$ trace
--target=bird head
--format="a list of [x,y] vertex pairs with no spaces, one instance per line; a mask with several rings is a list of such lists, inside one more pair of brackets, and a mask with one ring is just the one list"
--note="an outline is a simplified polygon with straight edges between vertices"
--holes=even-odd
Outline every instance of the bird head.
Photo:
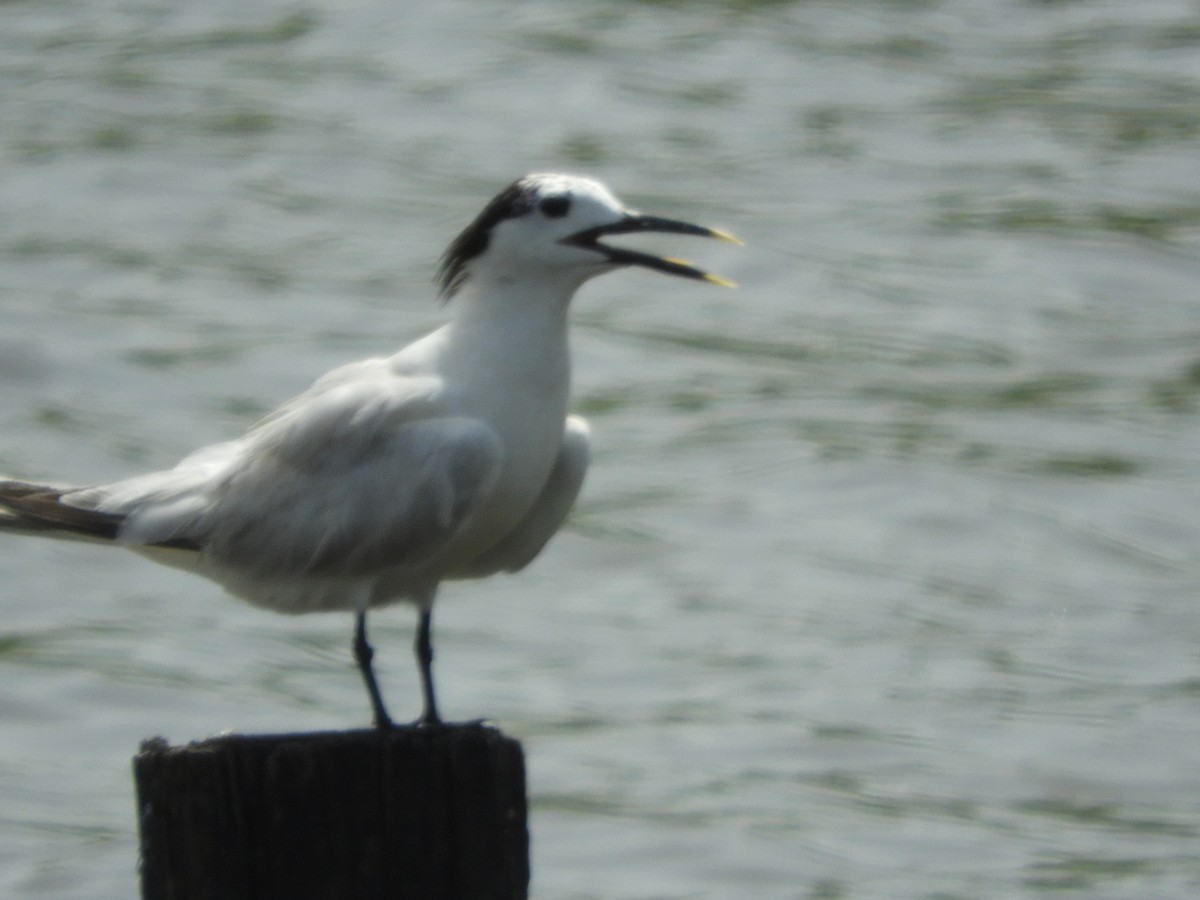
[[704,236],[740,243],[735,237],[721,230],[641,213],[624,206],[605,186],[591,179],[561,174],[533,174],[514,181],[498,194],[452,243],[442,257],[438,278],[443,297],[449,298],[472,279],[515,282],[533,278],[555,279],[572,290],[590,278],[622,267],[639,266],[670,274],[728,286],[731,282],[699,269],[686,261],[649,254],[603,242],[604,237],[650,232]]

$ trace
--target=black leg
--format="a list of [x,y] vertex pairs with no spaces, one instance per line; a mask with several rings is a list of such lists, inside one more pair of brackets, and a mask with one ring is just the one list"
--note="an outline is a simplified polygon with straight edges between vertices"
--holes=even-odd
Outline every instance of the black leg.
[[374,722],[377,728],[388,728],[393,724],[387,712],[372,668],[373,650],[366,638],[366,612],[359,612],[357,616],[353,652],[368,691],[374,714]]
[[436,704],[433,682],[432,669],[433,654],[431,634],[431,610],[422,607],[414,647],[421,678],[424,700],[424,712],[416,724],[423,725],[437,725],[441,723]]

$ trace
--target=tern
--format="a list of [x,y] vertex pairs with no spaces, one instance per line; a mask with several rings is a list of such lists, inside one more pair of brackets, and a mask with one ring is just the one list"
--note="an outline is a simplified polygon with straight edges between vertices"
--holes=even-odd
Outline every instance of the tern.
[[366,625],[368,610],[407,600],[420,612],[414,644],[423,697],[420,725],[440,725],[432,672],[432,606],[441,582],[521,570],[535,558],[560,527],[579,493],[589,461],[590,433],[585,420],[568,413],[571,372],[567,328],[568,305],[579,287],[593,277],[632,265],[724,286],[732,283],[685,262],[606,243],[608,237],[648,232],[703,236],[741,243],[728,232],[633,211],[597,181],[571,175],[532,173],[506,186],[452,242],[442,258],[436,280],[450,313],[446,324],[387,358],[373,358],[336,368],[236,439],[192,452],[173,468],[98,486],[71,487],[0,479],[0,531],[94,541],[126,547],[153,560],[205,576],[248,603],[287,614],[342,610],[355,613],[353,654],[367,689],[376,727],[392,725],[375,676]]

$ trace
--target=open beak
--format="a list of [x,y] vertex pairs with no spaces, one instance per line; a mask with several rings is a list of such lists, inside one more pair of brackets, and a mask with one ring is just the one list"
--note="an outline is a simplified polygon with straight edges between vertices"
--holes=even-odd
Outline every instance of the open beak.
[[733,287],[735,283],[699,269],[687,261],[674,258],[662,257],[601,243],[600,238],[612,235],[652,232],[693,235],[715,238],[739,245],[743,242],[729,232],[674,220],[630,212],[624,218],[614,223],[583,230],[563,239],[563,243],[599,252],[612,263],[618,265],[635,265],[674,275],[706,281],[720,286]]

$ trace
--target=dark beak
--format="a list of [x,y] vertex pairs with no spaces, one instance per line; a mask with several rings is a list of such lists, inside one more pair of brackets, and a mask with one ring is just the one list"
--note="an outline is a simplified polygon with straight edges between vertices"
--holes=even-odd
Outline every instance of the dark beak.
[[611,224],[583,230],[563,239],[562,243],[597,251],[615,265],[635,265],[674,275],[705,281],[722,286],[734,287],[733,282],[701,270],[684,260],[662,257],[600,243],[600,238],[613,235],[650,232],[682,234],[715,238],[737,244],[742,243],[738,238],[724,231],[674,220],[630,212],[623,219]]

